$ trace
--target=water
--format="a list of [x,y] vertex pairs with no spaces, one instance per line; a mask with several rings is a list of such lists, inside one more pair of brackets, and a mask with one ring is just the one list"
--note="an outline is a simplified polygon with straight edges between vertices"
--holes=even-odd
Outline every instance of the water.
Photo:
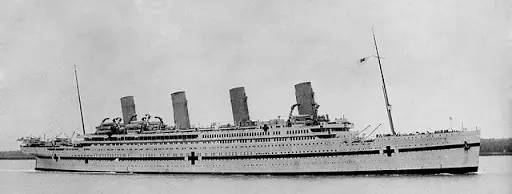
[[370,193],[498,193],[512,193],[512,156],[489,156],[480,158],[480,165],[479,172],[474,174],[460,175],[441,174],[437,175],[395,175],[341,176],[270,176],[262,175],[258,176],[228,175],[159,175],[96,173],[41,172],[32,170],[35,164],[34,160],[0,160],[0,193],[134,193],[226,193],[263,193],[267,194],[276,193]]

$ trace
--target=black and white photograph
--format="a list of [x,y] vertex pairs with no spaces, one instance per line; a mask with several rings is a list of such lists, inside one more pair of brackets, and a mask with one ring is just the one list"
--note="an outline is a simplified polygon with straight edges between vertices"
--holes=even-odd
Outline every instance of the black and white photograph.
[[0,0],[0,193],[138,193],[218,193],[227,194],[250,193],[272,194],[333,193],[389,193],[398,194],[421,193],[469,193],[511,194],[512,187],[512,1],[505,0],[231,0]]

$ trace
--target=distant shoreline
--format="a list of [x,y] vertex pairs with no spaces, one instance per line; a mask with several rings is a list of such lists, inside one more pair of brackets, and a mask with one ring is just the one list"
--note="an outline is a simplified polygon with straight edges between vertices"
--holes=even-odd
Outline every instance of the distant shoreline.
[[36,158],[24,158],[26,157],[20,158],[12,158],[6,157],[4,158],[0,158],[0,160],[33,160]]
[[504,152],[506,153],[500,152],[484,152],[482,153],[481,151],[480,156],[512,156],[512,152]]

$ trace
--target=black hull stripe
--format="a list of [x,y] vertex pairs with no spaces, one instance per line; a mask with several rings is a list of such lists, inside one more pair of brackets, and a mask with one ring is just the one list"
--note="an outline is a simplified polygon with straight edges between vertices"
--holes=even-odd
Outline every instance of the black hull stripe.
[[[410,152],[425,151],[438,150],[451,149],[460,148],[464,148],[464,144],[456,144],[452,145],[448,145],[434,146],[424,147],[406,148],[398,148],[399,152]],[[480,146],[480,143],[470,143],[472,144],[467,144],[471,147]]]
[[379,154],[379,150],[368,150],[368,151],[346,152],[342,152],[320,153],[313,153],[295,154],[291,154],[269,155],[258,155],[236,156],[205,156],[201,158],[204,160],[223,159],[227,160],[248,159],[264,159],[285,158],[295,158],[300,157],[304,158],[313,157],[323,157],[336,156],[357,155],[372,155]]
[[[366,155],[379,154],[379,150],[370,150],[366,151],[346,152],[307,153],[303,154],[290,154],[268,155],[257,155],[235,156],[203,156],[201,160],[227,160],[248,159],[259,159],[282,158],[294,158],[301,157],[305,158],[310,157],[324,157],[333,156],[356,155]],[[100,157],[102,158],[96,157],[69,157],[63,156],[57,159],[82,160],[86,159],[91,160],[115,160],[117,159],[121,161],[126,160],[184,160],[185,158],[184,156],[180,157]],[[56,159],[51,156],[38,156],[38,158],[47,159]]]
[[[61,158],[57,157],[58,160],[105,160],[109,160],[111,161],[116,160],[116,159],[121,161],[126,160],[184,160],[185,157],[70,157],[62,156]],[[55,159],[54,157],[50,156],[37,156],[37,158],[46,159]]]
[[[229,175],[239,174],[248,175],[311,175],[349,175],[372,174],[437,174],[441,173],[460,174],[476,172],[478,171],[478,165],[473,167],[446,168],[426,169],[414,169],[392,170],[386,170],[364,171],[344,171],[322,172],[227,172],[223,173],[217,172],[146,172],[142,171],[136,172],[114,172],[117,173],[123,173],[146,174],[206,174]],[[42,171],[50,171],[73,172],[100,172],[107,173],[113,171],[95,171],[73,170],[56,169],[44,168],[35,168],[35,170]]]

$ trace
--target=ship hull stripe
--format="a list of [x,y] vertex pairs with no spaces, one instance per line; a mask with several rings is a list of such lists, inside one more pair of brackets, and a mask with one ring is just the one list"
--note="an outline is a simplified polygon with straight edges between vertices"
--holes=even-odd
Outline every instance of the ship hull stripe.
[[223,159],[227,160],[246,159],[264,159],[285,158],[295,158],[300,157],[304,158],[311,157],[326,157],[333,156],[354,155],[370,155],[379,154],[379,150],[370,150],[366,151],[346,152],[338,152],[314,153],[294,154],[290,154],[268,155],[258,155],[236,156],[203,156],[202,159],[205,160],[209,160],[216,159],[214,160]]
[[[213,172],[148,172],[141,171],[133,172],[115,172],[118,173],[123,173],[146,174],[213,174],[230,175],[234,174],[255,175],[269,175],[267,174],[276,175],[347,175],[370,174],[437,174],[441,173],[460,174],[474,172],[478,172],[478,165],[473,167],[447,168],[423,169],[412,169],[390,170],[361,171],[344,171],[322,172],[227,172],[223,173]],[[72,170],[57,169],[45,168],[35,168],[35,170],[42,171],[52,171],[75,172],[112,172],[110,171],[94,171]]]
[[[341,152],[334,152],[316,153],[294,154],[287,154],[265,155],[256,155],[234,156],[203,156],[201,160],[225,160],[248,159],[259,159],[282,158],[291,158],[304,157],[302,158],[311,157],[327,157],[331,156],[354,155],[370,155],[379,154],[379,150],[369,150],[367,151]],[[176,157],[74,157],[62,156],[58,159],[84,160],[86,159],[91,160],[116,160],[116,159],[121,161],[126,160],[184,160],[186,156]],[[37,156],[38,158],[42,158],[47,159],[52,158],[52,156]]]
[[[367,150],[365,151],[339,152],[308,153],[298,154],[275,154],[271,155],[267,154],[263,155],[251,155],[217,156],[201,156],[202,160],[230,160],[253,159],[265,159],[288,158],[297,158],[320,157],[342,156],[355,155],[373,155],[380,154],[380,150]],[[185,156],[175,157],[96,157],[64,156],[60,156],[59,159],[82,160],[117,160],[121,161],[132,160],[185,160]],[[464,148],[464,144],[455,144],[453,145],[432,146],[426,147],[404,148],[398,148],[398,152],[412,152],[427,151],[449,149]],[[472,143],[467,145],[471,147],[480,146],[480,143]],[[36,156],[36,157],[45,159],[52,158],[52,156]]]
[[[399,152],[410,152],[425,151],[440,150],[447,149],[464,148],[465,145],[463,144],[456,144],[452,145],[448,145],[434,146],[424,147],[406,148],[398,148]],[[480,143],[469,143],[471,144],[467,144],[471,147],[480,146]]]

